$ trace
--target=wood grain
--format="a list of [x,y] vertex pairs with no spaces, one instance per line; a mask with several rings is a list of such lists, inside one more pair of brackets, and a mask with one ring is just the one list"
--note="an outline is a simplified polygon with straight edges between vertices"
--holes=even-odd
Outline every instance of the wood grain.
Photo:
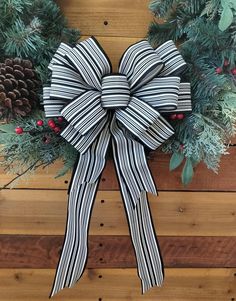
[[[155,226],[157,230],[158,235],[177,236],[236,236],[236,210],[235,193],[191,192],[160,192],[160,197],[150,196],[150,204]],[[67,195],[65,191],[41,190],[5,190],[0,192],[0,234],[21,234],[64,235],[64,230],[66,217]],[[90,235],[128,235],[128,228],[123,205],[119,191],[99,191],[96,200],[91,220]]]
[[[166,269],[165,285],[161,288],[154,288],[144,295],[140,294],[140,282],[137,275],[136,269],[90,269],[86,270],[81,280],[73,288],[64,290],[54,297],[54,300],[72,301],[73,300],[94,301],[151,301],[155,300],[168,301],[172,300],[179,301],[195,301],[199,300],[204,301],[230,301],[236,299],[236,269],[186,269]],[[0,301],[47,301],[50,290],[54,275],[54,270],[24,269],[0,269],[0,288],[1,292],[0,297]]]
[[[195,267],[229,268],[236,267],[236,237],[160,237],[159,242],[165,266],[165,267],[186,268]],[[0,268],[56,268],[63,241],[63,236],[46,236],[0,235]],[[133,247],[129,236],[101,236],[89,236],[89,254],[87,268],[131,268],[136,267],[136,260],[134,254]]]
[[[236,191],[236,167],[236,147],[230,147],[230,155],[224,156],[222,157],[221,166],[218,174],[216,174],[206,168],[205,164],[200,164],[196,169],[195,175],[192,183],[185,187],[181,182],[181,168],[173,172],[169,172],[169,155],[158,152],[156,152],[149,154],[149,165],[156,183],[159,191],[169,191],[173,190],[183,191],[187,190],[192,191]],[[50,189],[67,189],[68,184],[70,181],[70,174],[58,179],[53,179],[61,167],[61,163],[58,162],[45,170],[39,170],[36,174],[26,181],[19,182],[17,186],[19,188]],[[119,187],[114,168],[113,160],[108,160],[104,171],[102,175],[102,179],[100,183],[99,190],[119,190]],[[6,175],[3,170],[0,169],[0,186],[2,186],[12,179],[12,175]]]
[[[195,174],[192,183],[187,186],[184,186],[181,181],[181,173],[182,169],[181,167],[176,170],[172,172],[169,171],[169,164],[170,156],[165,154],[157,152],[153,152],[149,154],[149,161],[148,161],[151,172],[159,190],[163,191],[168,190],[168,191],[173,190],[178,191],[176,190],[203,191],[236,191],[236,181],[232,180],[236,178],[236,168],[231,168],[236,165],[236,147],[230,147],[230,155],[224,156],[223,155],[218,175],[211,171],[202,163],[197,166],[195,170]],[[105,170],[104,170],[102,178],[103,180],[100,184],[100,190],[118,190],[119,188],[118,182],[114,170],[114,166],[112,161],[109,161]]]
[[144,37],[147,33],[149,24],[153,17],[151,13],[148,9],[149,0],[135,0],[131,1],[123,0],[116,1],[116,0],[93,0],[57,0],[57,1],[65,15],[69,20],[69,24],[74,27],[79,28],[83,36],[84,35],[106,36],[125,37]]

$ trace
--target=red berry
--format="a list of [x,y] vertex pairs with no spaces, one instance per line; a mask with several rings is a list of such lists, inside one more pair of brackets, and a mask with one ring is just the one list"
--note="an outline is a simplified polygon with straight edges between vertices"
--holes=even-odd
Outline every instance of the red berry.
[[170,116],[171,121],[172,120],[176,120],[177,116],[177,114],[173,114],[171,115]]
[[55,127],[54,130],[55,133],[60,133],[61,129],[60,127]]
[[43,120],[38,120],[37,123],[38,126],[43,126],[44,123]]
[[22,127],[17,127],[15,130],[16,134],[20,135],[23,134],[24,131]]
[[50,119],[48,122],[49,127],[54,128],[56,127],[56,125],[53,119]]
[[177,114],[177,119],[179,120],[183,120],[185,116],[183,115],[185,114],[180,113],[182,114]]
[[230,63],[228,59],[225,59],[224,61],[224,65],[225,67],[229,66]]
[[65,120],[64,119],[63,117],[58,117],[58,122],[61,123]]
[[221,74],[223,71],[224,70],[220,67],[218,67],[215,69],[217,74]]
[[234,75],[236,75],[236,68],[235,68],[231,70],[231,73]]

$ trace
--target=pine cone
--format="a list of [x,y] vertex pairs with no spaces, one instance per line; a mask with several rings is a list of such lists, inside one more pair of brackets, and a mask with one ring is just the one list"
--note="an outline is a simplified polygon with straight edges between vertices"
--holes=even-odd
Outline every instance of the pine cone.
[[36,73],[33,68],[33,64],[29,60],[25,60],[18,58],[11,59],[7,58],[4,63],[0,63],[0,119],[5,118],[8,122],[12,119],[19,117],[24,117],[30,114],[34,108],[38,105],[39,101],[37,92],[40,86],[40,82],[37,78]]

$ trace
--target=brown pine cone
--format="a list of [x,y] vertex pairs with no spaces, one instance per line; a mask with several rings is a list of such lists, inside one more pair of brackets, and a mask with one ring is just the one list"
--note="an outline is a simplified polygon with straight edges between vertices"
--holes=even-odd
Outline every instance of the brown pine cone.
[[37,93],[39,88],[41,84],[37,77],[36,73],[31,62],[31,61],[18,58],[11,59],[7,58],[4,63],[0,63],[0,119],[6,119],[7,122],[17,117],[24,117],[30,114],[35,107],[39,104],[38,94]]

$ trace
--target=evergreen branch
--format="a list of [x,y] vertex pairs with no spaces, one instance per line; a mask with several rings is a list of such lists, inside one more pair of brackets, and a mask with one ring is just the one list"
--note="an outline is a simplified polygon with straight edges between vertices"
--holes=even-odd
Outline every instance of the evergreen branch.
[[16,175],[15,177],[2,187],[0,187],[0,191],[7,188],[7,187],[20,178],[24,175],[28,173],[30,171],[35,170],[45,164],[42,163],[38,165],[36,164],[41,160],[36,160],[38,161],[34,162],[31,166],[26,169],[21,173]]
[[[206,166],[217,173],[221,156],[227,154],[227,149],[230,138],[236,131],[236,14],[234,11],[236,8],[235,1],[225,0],[185,0],[167,1],[155,0],[151,2],[150,8],[156,16],[161,17],[166,20],[164,24],[151,23],[148,38],[155,46],[159,41],[163,42],[168,39],[172,39],[178,42],[180,51],[189,67],[184,80],[191,82],[192,92],[192,100],[193,112],[187,116],[181,123],[172,123],[175,130],[175,136],[164,144],[163,150],[169,153],[178,152],[181,145],[185,145],[183,152],[186,158],[191,158],[191,162],[205,162]],[[219,22],[226,27],[223,31],[219,29]],[[222,24],[222,15],[225,19]]]

